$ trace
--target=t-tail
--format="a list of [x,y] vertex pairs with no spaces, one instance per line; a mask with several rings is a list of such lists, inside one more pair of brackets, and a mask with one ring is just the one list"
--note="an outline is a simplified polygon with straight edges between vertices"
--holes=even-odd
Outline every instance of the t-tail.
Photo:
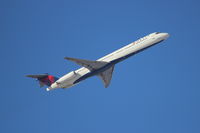
[[28,77],[37,79],[39,81],[40,87],[43,87],[44,85],[51,86],[51,84],[52,84],[58,80],[58,78],[52,75],[46,74],[39,74],[37,75],[25,75]]

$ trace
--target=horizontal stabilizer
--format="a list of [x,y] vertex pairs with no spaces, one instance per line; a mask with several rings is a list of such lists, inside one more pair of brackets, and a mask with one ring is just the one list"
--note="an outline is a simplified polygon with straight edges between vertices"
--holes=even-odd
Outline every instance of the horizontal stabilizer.
[[67,57],[65,57],[65,59],[75,62],[75,63],[84,67],[90,70],[91,71],[95,70],[96,69],[100,68],[106,65],[107,63],[108,65],[108,62],[100,61],[94,61],[79,59]]
[[43,78],[49,75],[47,74],[40,74],[36,75],[26,75],[26,77],[35,78]]

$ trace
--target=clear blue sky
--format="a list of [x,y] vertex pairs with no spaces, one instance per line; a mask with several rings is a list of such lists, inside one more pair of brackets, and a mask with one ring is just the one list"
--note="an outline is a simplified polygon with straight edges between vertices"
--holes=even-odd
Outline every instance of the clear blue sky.
[[[105,0],[98,1],[91,0],[0,0],[0,14],[1,18],[0,25],[0,75],[1,86],[0,89],[0,133],[7,133],[113,133],[200,133],[200,79],[200,51],[199,53],[200,45],[199,41],[200,29],[200,2],[196,0]],[[169,39],[164,42],[141,53],[117,65],[114,72],[112,81],[109,88],[104,88],[100,79],[93,77],[67,90],[58,89],[47,93],[44,88],[40,88],[36,81],[25,77],[26,74],[30,74],[49,73],[59,77],[79,67],[71,62],[64,60],[64,56],[93,60],[105,55],[131,42],[152,32],[167,32],[171,35]]]

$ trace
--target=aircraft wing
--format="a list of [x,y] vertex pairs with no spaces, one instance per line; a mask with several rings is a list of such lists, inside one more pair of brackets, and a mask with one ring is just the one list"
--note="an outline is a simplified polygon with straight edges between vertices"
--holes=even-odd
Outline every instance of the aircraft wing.
[[98,61],[94,61],[79,59],[67,57],[65,57],[65,59],[75,62],[75,63],[84,67],[90,70],[91,71],[92,71],[101,67],[107,64],[109,62]]
[[104,86],[106,89],[109,85],[112,78],[112,74],[114,69],[114,65],[108,69],[107,70],[103,72],[98,75],[102,80],[104,84]]

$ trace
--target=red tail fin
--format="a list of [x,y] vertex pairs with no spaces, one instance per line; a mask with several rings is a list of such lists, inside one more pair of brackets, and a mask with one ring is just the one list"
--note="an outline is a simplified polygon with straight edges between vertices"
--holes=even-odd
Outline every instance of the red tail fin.
[[39,75],[27,75],[27,77],[35,78],[39,80],[40,82],[40,86],[42,87],[44,85],[51,86],[51,84],[53,84],[56,80],[57,82],[58,78],[52,75],[45,74],[41,74]]

